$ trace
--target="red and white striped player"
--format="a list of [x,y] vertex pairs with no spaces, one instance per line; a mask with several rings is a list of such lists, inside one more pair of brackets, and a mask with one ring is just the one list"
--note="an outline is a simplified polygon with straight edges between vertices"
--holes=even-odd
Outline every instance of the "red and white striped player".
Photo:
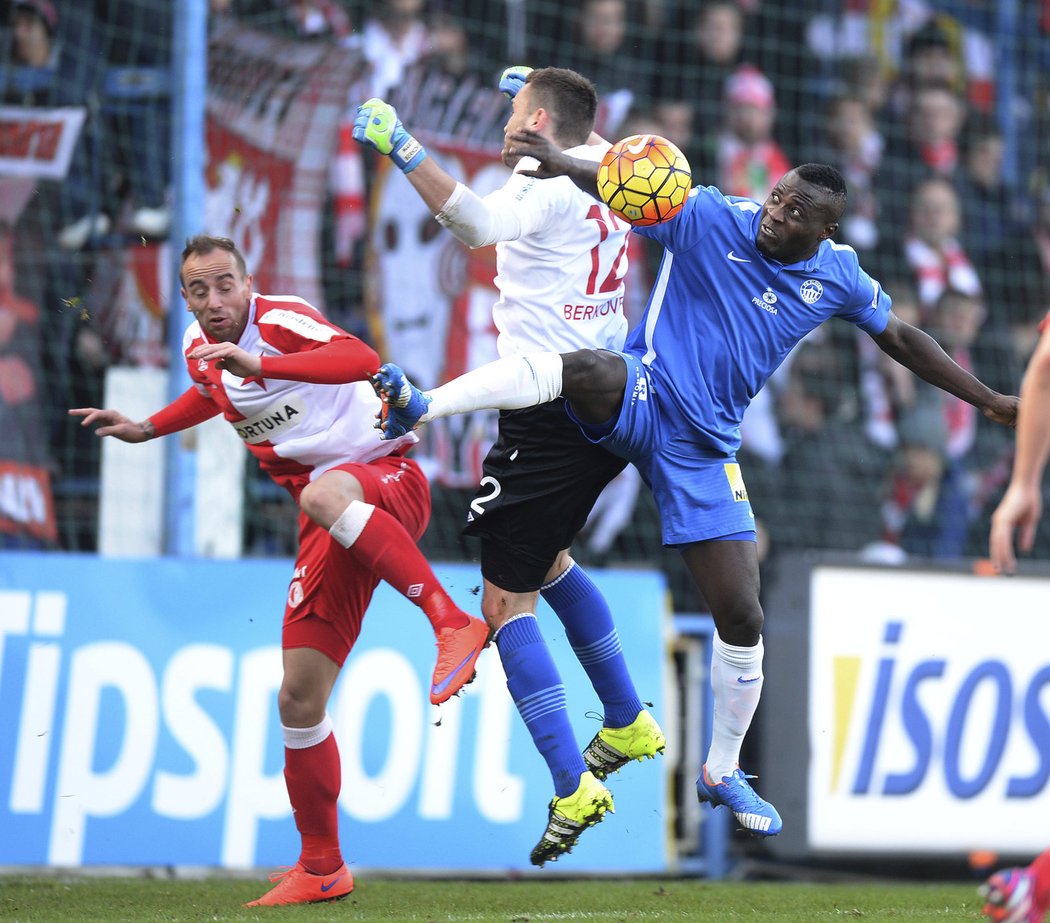
[[383,442],[374,421],[382,405],[369,380],[379,367],[379,356],[368,345],[331,323],[305,301],[293,296],[265,296],[254,293],[242,254],[227,237],[196,236],[186,243],[181,264],[182,293],[195,319],[185,332],[184,350],[192,384],[178,399],[140,423],[114,410],[83,408],[69,410],[99,434],[134,444],[182,430],[223,413],[269,477],[289,491],[299,505],[299,551],[285,609],[282,639],[284,673],[278,703],[285,745],[285,778],[302,846],[299,862],[253,905],[304,903],[344,897],[354,886],[339,847],[337,805],[341,779],[339,757],[326,704],[341,668],[359,633],[364,612],[380,579],[387,582],[424,611],[437,636],[438,654],[429,698],[434,705],[446,701],[473,677],[476,659],[488,641],[487,623],[462,612],[449,597],[415,543],[428,525],[431,506],[429,485],[417,464],[405,456],[416,437]]

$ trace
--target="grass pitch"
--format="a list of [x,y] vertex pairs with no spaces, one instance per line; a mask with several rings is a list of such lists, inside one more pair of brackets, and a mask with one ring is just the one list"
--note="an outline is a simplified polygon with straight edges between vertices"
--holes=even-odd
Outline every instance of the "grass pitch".
[[484,881],[359,878],[354,892],[340,902],[302,906],[248,909],[241,906],[267,890],[265,879],[226,878],[182,879],[38,876],[17,874],[0,876],[0,920],[16,923],[71,923],[77,921],[148,923],[155,921],[311,921],[419,921],[423,923],[526,923],[563,920],[612,921],[775,921],[784,923],[855,920],[912,923],[982,920],[974,886],[963,883],[852,883],[717,882],[693,879],[533,880]]

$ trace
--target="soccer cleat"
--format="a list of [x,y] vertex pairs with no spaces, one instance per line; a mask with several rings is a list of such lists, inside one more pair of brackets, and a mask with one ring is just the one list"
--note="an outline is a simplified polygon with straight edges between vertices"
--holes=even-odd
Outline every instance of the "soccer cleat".
[[601,728],[584,750],[582,755],[585,763],[597,779],[604,780],[610,774],[616,772],[629,762],[636,760],[651,759],[665,750],[666,736],[647,710],[642,710],[631,724],[622,728]]
[[739,824],[752,835],[761,837],[778,835],[782,829],[782,821],[774,806],[760,797],[753,789],[747,780],[756,777],[746,775],[738,768],[717,784],[709,780],[705,764],[696,782],[698,798],[701,803],[709,802],[716,807],[722,805],[729,807]]
[[570,795],[562,798],[556,797],[550,802],[547,826],[539,842],[530,853],[530,863],[542,867],[547,861],[555,861],[561,856],[570,852],[585,829],[602,821],[606,812],[615,812],[610,791],[588,771],[580,775],[580,786]]
[[489,641],[489,627],[484,620],[468,616],[470,623],[459,628],[444,627],[437,631],[438,656],[432,679],[430,702],[436,705],[444,703],[474,679],[477,658]]
[[417,428],[421,419],[426,413],[432,399],[410,382],[401,368],[393,363],[386,363],[381,366],[376,375],[372,377],[372,384],[384,403],[377,426],[382,432],[382,438],[386,440],[398,438]]
[[1031,874],[1026,868],[1008,868],[998,871],[990,876],[987,881],[978,888],[978,893],[985,903],[982,909],[983,915],[996,923],[1041,923],[1044,914],[1033,904],[1034,888]]
[[331,901],[342,899],[353,891],[354,883],[352,875],[345,863],[334,872],[327,875],[317,875],[308,871],[300,862],[290,868],[285,867],[270,874],[270,882],[276,882],[274,887],[258,899],[245,904],[246,907],[287,905]]

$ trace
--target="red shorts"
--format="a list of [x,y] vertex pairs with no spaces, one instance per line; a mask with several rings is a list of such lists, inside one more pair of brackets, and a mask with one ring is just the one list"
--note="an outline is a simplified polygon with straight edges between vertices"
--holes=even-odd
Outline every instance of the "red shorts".
[[[282,637],[283,649],[306,647],[322,652],[341,666],[360,633],[362,620],[379,580],[373,573],[360,565],[351,551],[332,539],[329,532],[299,512],[299,550],[287,598]],[[361,483],[365,501],[390,514],[402,524],[413,540],[418,541],[428,525],[431,509],[429,484],[415,461],[398,456],[388,456],[366,463],[349,463],[332,470],[347,471]]]

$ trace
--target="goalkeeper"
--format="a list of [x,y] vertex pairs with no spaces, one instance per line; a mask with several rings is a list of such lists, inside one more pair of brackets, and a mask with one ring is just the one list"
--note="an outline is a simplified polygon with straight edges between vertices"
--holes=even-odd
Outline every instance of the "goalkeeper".
[[[570,555],[570,546],[603,488],[626,466],[623,460],[590,443],[567,414],[559,397],[541,406],[500,413],[498,438],[484,461],[482,484],[470,505],[465,532],[479,538],[484,586],[482,611],[493,631],[512,697],[552,776],[555,789],[546,828],[529,861],[540,866],[571,850],[582,832],[613,809],[613,799],[601,780],[632,760],[655,756],[665,748],[664,733],[642,704],[631,679],[608,605],[588,575]],[[391,158],[443,226],[472,249],[496,244],[498,300],[492,309],[501,357],[584,348],[622,349],[628,328],[623,309],[629,226],[567,179],[540,181],[523,173],[537,162],[511,156],[505,144],[502,160],[514,170],[505,186],[482,198],[450,176],[405,129],[391,105],[373,98],[358,108],[354,139]],[[512,67],[503,73],[499,88],[513,101],[505,136],[523,129],[538,132],[567,154],[597,164],[610,146],[593,132],[598,97],[589,79],[567,69]],[[604,724],[581,755],[569,720],[563,684],[536,621],[536,605],[541,594],[558,616],[603,705]]]

